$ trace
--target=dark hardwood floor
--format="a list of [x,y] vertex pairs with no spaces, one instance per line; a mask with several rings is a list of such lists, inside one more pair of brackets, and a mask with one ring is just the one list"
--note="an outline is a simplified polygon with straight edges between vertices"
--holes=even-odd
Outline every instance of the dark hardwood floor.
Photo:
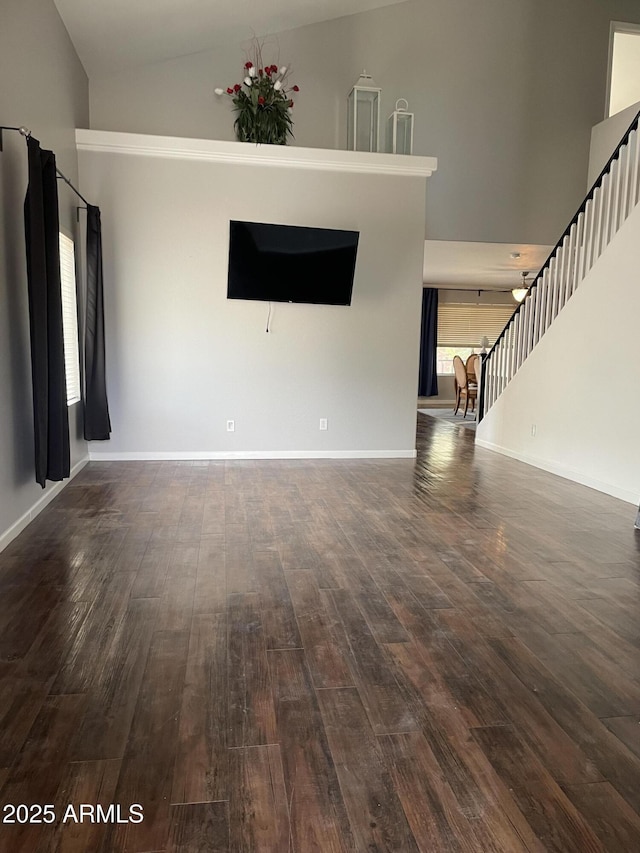
[[[60,851],[327,853],[366,851],[473,853],[640,851],[640,534],[633,531],[634,507],[474,446],[472,432],[420,415],[418,460],[91,463],[0,557],[0,850],[10,853]],[[50,806],[51,823],[6,823],[18,804]],[[131,804],[141,804],[144,821],[129,821]],[[110,822],[91,822],[99,803]],[[82,824],[67,811],[86,805]],[[14,818],[39,816],[23,809]]]

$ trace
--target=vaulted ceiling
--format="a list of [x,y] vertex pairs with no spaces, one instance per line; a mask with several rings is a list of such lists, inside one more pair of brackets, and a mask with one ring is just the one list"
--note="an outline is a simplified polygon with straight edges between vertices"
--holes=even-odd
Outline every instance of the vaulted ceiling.
[[[125,68],[133,68],[210,49],[230,42],[239,45],[251,39],[399,3],[404,0],[230,0],[54,0],[79,56],[89,76],[113,73]],[[535,274],[547,256],[550,247],[428,241],[425,247],[424,281],[433,287],[508,290],[517,285],[522,269]]]
[[208,49],[232,40],[238,43],[256,36],[261,36],[393,4],[404,0],[257,0],[54,0],[79,56],[89,76],[159,61]]

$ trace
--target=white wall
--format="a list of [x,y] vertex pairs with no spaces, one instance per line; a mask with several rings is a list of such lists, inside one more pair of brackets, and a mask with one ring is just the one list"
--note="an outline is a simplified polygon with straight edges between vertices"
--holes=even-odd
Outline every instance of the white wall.
[[[87,192],[101,201],[105,261],[107,374],[113,434],[109,447],[92,444],[92,459],[105,452],[123,458],[249,455],[412,455],[415,447],[415,419],[423,252],[425,178],[342,173],[81,150],[79,156],[81,179]],[[265,334],[267,303],[226,299],[229,219],[359,230],[360,238],[352,307],[275,304],[269,334]],[[329,431],[319,432],[319,418],[328,418]],[[226,432],[226,420],[235,419],[235,433]]]
[[[478,443],[636,504],[640,501],[640,453],[638,447],[638,425],[640,421],[640,398],[637,393],[638,337],[638,319],[640,315],[640,290],[637,286],[638,250],[640,234],[640,209],[639,205],[631,215],[514,378],[477,428]],[[535,424],[537,433],[533,438],[531,427]]]
[[636,115],[640,110],[640,102],[638,102],[599,123],[592,128],[587,185],[587,191],[591,188],[603,169]]
[[[24,139],[14,132],[4,132],[4,150],[0,155],[0,351],[0,549],[26,524],[35,506],[55,493],[59,487],[48,485],[45,493],[35,482],[32,393],[23,209],[27,180],[27,157]],[[75,146],[75,127],[88,122],[88,81],[52,0],[2,0],[0,35],[0,120],[3,125],[28,127],[44,146],[56,152],[58,167],[77,185],[77,160]],[[82,437],[82,407],[77,405],[70,409],[71,461],[74,467],[87,457],[87,446]],[[75,237],[77,198],[61,183],[59,187],[60,228],[71,237]]]
[[[295,105],[296,145],[322,147],[346,147],[346,95],[364,67],[383,89],[381,115],[385,121],[399,96],[407,99],[415,117],[415,153],[439,156],[439,171],[431,181],[427,202],[427,235],[432,239],[553,245],[583,198],[591,127],[604,115],[610,19],[640,21],[638,0],[420,0],[411,1],[281,33],[264,57],[292,65],[301,90]],[[217,101],[212,89],[237,81],[245,57],[241,45],[227,44],[179,59],[91,78],[91,128],[193,137],[233,139],[233,118],[228,103]]]

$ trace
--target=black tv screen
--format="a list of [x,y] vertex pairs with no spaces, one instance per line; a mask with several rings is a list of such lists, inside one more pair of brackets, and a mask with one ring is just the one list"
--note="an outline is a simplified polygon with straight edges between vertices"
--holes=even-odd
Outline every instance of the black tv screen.
[[351,305],[351,300],[359,232],[352,231],[237,221],[231,220],[230,227],[228,286],[228,298],[250,300],[341,305]]

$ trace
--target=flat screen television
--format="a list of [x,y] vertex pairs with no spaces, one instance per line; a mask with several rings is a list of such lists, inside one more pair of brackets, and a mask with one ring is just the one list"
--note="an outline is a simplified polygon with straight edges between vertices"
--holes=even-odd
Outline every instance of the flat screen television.
[[234,299],[340,305],[351,305],[359,232],[342,230],[238,221],[231,220],[230,225],[228,284],[228,299]]

